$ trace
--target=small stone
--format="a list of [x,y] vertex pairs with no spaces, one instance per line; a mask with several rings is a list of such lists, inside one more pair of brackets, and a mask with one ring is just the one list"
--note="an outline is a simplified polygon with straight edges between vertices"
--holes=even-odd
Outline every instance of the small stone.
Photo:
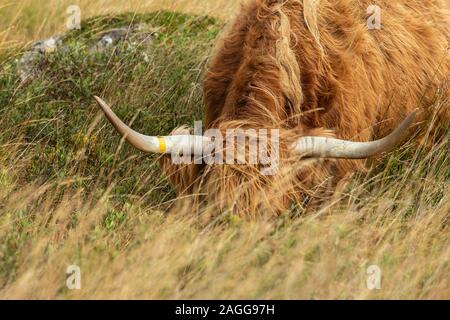
[[41,40],[34,43],[31,48],[31,51],[35,51],[43,54],[48,53],[52,53],[56,51],[58,47],[62,44],[62,37],[60,36],[54,36],[47,39]]
[[23,82],[33,77],[37,72],[38,67],[37,67],[42,58],[42,54],[36,51],[29,51],[24,53],[22,57],[18,60],[18,67],[20,75],[20,77]]
[[[133,50],[143,45],[148,46],[153,40],[157,36],[156,29],[150,27],[144,24],[138,24],[109,30],[100,34],[95,44],[90,49],[90,53],[97,52],[103,52],[121,42],[126,41],[126,49]],[[37,76],[40,72],[47,54],[51,54],[59,50],[64,51],[63,43],[64,35],[56,35],[49,38],[38,41],[32,44],[29,50],[24,53],[17,61],[18,68],[20,76],[23,81],[29,80]],[[150,59],[146,53],[143,53],[143,60],[148,63]]]
[[51,39],[47,39],[44,43],[44,49],[45,53],[52,53],[56,51],[57,49],[57,44],[54,38],[49,38]]

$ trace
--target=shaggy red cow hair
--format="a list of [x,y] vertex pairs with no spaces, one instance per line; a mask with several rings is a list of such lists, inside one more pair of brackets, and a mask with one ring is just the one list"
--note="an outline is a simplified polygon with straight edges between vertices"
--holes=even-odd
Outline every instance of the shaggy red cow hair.
[[[288,147],[294,138],[304,135],[333,135],[339,138],[360,141],[367,141],[384,136],[417,107],[422,107],[422,116],[437,112],[448,119],[448,110],[435,111],[430,107],[438,89],[446,85],[449,68],[448,48],[450,29],[449,2],[445,0],[321,0],[253,0],[244,6],[217,46],[204,79],[204,94],[207,128],[282,128],[282,144],[280,172],[274,177],[261,176],[257,167],[225,165],[204,166],[198,165],[175,166],[167,156],[162,161],[162,165],[173,185],[180,195],[191,195],[196,203],[224,210],[233,209],[242,214],[255,214],[262,211],[276,213],[287,210],[292,203],[306,203],[307,199],[322,199],[333,191],[338,182],[356,170],[364,168],[363,160],[302,160],[291,156]],[[382,11],[382,30],[369,30],[367,26],[367,7],[378,4]]]

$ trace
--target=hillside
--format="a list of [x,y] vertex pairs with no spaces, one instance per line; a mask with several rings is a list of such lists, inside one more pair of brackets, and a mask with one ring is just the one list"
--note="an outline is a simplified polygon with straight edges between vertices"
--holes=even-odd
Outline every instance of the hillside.
[[[46,43],[38,43],[25,49],[11,48],[3,51],[0,60],[0,272],[0,298],[248,298],[252,299],[333,298],[450,298],[450,192],[450,163],[448,155],[448,133],[440,137],[412,138],[404,147],[373,164],[368,172],[359,174],[329,203],[313,212],[305,212],[298,206],[276,218],[263,216],[255,220],[245,219],[228,212],[213,220],[202,219],[179,201],[173,206],[175,195],[158,166],[156,156],[137,152],[123,142],[102,115],[92,97],[97,94],[109,102],[120,117],[142,132],[150,134],[168,134],[174,127],[202,119],[202,100],[201,79],[214,43],[225,23],[215,18],[162,11],[153,13],[98,16],[84,21],[81,30],[63,34]],[[69,290],[66,286],[66,269],[71,265],[80,266],[82,274],[82,290]],[[366,285],[368,267],[377,265],[383,273],[381,290],[369,290]],[[436,97],[436,106],[450,107],[445,97]]]

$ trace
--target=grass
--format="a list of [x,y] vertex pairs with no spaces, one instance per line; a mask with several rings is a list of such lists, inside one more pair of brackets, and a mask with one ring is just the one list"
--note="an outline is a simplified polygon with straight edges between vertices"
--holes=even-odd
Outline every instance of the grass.
[[65,27],[69,14],[66,12],[68,7],[72,5],[79,5],[81,12],[81,18],[85,20],[94,16],[112,14],[116,14],[122,12],[134,12],[147,13],[162,9],[173,11],[182,11],[186,13],[194,14],[207,15],[223,19],[229,19],[236,11],[239,6],[240,0],[154,0],[147,1],[137,0],[98,0],[94,1],[84,0],[60,0],[56,1],[38,0],[23,0],[19,1],[9,0],[0,0],[0,49],[15,46],[19,46],[34,40],[54,35],[55,33],[66,32]]
[[[382,158],[366,173],[359,174],[325,206],[315,211],[300,215],[296,207],[277,218],[265,217],[249,220],[230,214],[215,222],[203,219],[181,203],[171,208],[175,195],[157,165],[157,158],[137,152],[122,142],[100,113],[92,98],[94,94],[104,97],[124,120],[141,131],[155,134],[168,132],[177,125],[190,124],[202,117],[201,78],[214,42],[224,25],[221,19],[162,11],[154,13],[110,14],[90,17],[84,21],[82,30],[69,33],[66,42],[68,50],[45,56],[41,74],[31,81],[21,82],[15,61],[24,50],[4,39],[0,73],[0,252],[0,298],[189,298],[244,298],[371,299],[390,298],[427,299],[450,298],[450,261],[449,198],[450,166],[448,154],[448,135],[437,137],[431,145],[413,139],[399,150]],[[103,30],[143,22],[158,33],[150,45],[123,45],[104,53],[89,53],[90,46]],[[54,21],[51,15],[39,32],[39,23],[30,21],[23,39],[13,37],[12,28],[6,38],[25,43],[37,35],[50,34]],[[80,265],[82,276],[82,290],[70,290],[66,288],[67,266]],[[372,291],[366,288],[367,268],[376,264],[382,271],[382,289]],[[26,25],[23,10],[13,28],[19,29]],[[449,108],[449,102],[441,96],[435,105]],[[24,0],[24,9],[32,4]]]

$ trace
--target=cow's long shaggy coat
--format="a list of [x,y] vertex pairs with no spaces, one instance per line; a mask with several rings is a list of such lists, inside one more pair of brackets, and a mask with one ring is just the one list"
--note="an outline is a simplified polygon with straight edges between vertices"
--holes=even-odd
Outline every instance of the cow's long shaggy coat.
[[[288,148],[293,138],[303,135],[333,135],[339,138],[360,141],[367,141],[384,136],[415,108],[422,107],[422,117],[434,111],[430,107],[439,87],[447,90],[446,83],[449,71],[450,6],[448,0],[252,0],[244,6],[217,46],[204,79],[204,97],[206,108],[206,127],[225,129],[233,127],[254,128],[282,128],[281,160],[279,172],[276,176],[262,176],[257,166],[218,165],[212,166],[191,165],[183,166],[172,165],[169,158],[163,159],[162,164],[170,180],[180,194],[190,194],[207,205],[216,205],[223,209],[233,208],[241,213],[255,213],[262,209],[277,213],[289,208],[293,202],[304,203],[308,199],[322,198],[350,173],[363,167],[363,160],[304,160],[291,156]],[[369,29],[366,22],[373,13],[366,13],[370,5],[378,5],[381,9],[381,29]],[[448,117],[448,110],[440,110],[441,117]]]

